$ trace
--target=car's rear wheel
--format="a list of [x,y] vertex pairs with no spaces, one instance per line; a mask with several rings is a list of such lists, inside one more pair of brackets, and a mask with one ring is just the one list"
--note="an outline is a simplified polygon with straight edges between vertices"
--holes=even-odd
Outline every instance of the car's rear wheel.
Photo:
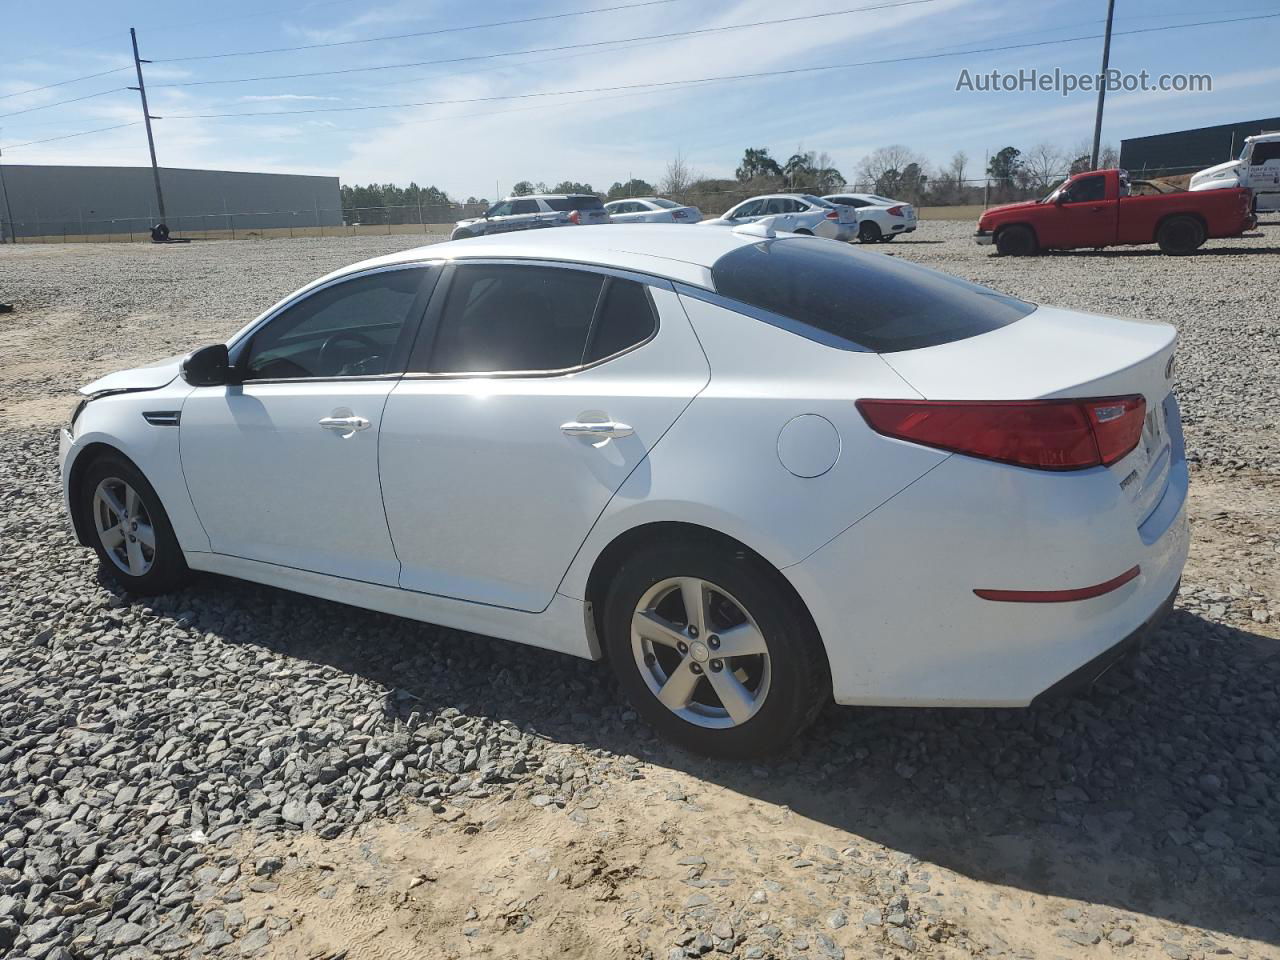
[[858,239],[863,243],[879,242],[882,237],[882,231],[877,223],[870,221],[865,221],[859,227]]
[[889,242],[895,239],[896,234],[886,234],[881,237],[881,242]]
[[1174,216],[1163,222],[1158,229],[1156,239],[1162,252],[1172,255],[1183,255],[1188,254],[1199,248],[1205,242],[1205,231],[1200,221],[1191,216]]
[[1022,225],[1013,225],[1000,230],[995,239],[996,247],[999,254],[1005,256],[1032,256],[1039,250],[1035,235],[1030,228]]
[[664,737],[697,752],[734,760],[779,752],[810,724],[830,697],[830,679],[823,649],[809,616],[778,574],[760,561],[712,543],[655,544],[634,554],[616,574],[605,602],[604,641],[615,674],[634,707]]
[[799,228],[794,232],[798,235],[813,236],[813,232],[806,228]]
[[165,511],[151,485],[132,463],[118,455],[103,455],[88,466],[80,487],[82,516],[87,518],[90,538],[105,570],[130,592],[145,595],[165,592],[180,586],[190,573]]

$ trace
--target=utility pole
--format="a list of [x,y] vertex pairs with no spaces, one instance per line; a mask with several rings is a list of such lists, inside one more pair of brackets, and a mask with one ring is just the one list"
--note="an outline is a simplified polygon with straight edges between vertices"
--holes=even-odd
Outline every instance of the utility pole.
[[151,121],[162,118],[152,116],[149,112],[141,63],[151,63],[139,57],[136,30],[131,27],[130,32],[138,85],[135,89],[139,91],[147,136],[154,181],[160,224],[164,224],[166,216]]
[[1098,169],[1103,114],[1111,40],[1115,0],[1108,0],[1108,5],[1100,79],[1097,101],[1096,115],[1092,146],[1090,169],[1094,170]]

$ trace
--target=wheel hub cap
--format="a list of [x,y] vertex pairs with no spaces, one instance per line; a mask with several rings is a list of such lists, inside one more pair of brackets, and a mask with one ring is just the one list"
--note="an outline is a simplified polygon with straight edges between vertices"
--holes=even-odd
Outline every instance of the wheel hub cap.
[[717,585],[697,578],[677,577],[656,583],[640,598],[632,619],[632,645],[634,660],[651,694],[670,711],[694,725],[706,728],[732,728],[747,722],[759,711],[769,693],[771,670],[769,647],[762,632],[743,604]]

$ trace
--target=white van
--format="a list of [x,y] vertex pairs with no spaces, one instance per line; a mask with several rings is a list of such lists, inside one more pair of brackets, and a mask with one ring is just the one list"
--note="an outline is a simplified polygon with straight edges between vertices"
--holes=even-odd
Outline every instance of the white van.
[[1225,162],[1198,172],[1192,176],[1189,189],[1193,191],[1216,189],[1241,186],[1252,189],[1255,196],[1255,209],[1260,212],[1280,211],[1280,132],[1269,132],[1246,138],[1239,159]]

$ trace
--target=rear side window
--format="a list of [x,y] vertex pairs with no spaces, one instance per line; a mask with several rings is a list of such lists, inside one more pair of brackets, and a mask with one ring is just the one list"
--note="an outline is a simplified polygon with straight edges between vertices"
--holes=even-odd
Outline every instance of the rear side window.
[[533,213],[539,212],[537,201],[533,200],[517,200],[512,202],[511,213],[515,215]]
[[583,359],[585,363],[591,363],[621,352],[648,339],[656,330],[656,317],[647,290],[641,283],[610,277],[599,314],[592,329],[589,345]]
[[598,196],[587,196],[552,197],[545,200],[552,210],[560,212],[603,209],[603,202]]
[[574,269],[502,264],[456,264],[429,361],[414,357],[410,369],[440,373],[532,373],[568,370],[611,356],[647,340],[656,328],[656,314],[643,284]]
[[847,246],[818,238],[788,238],[742,246],[718,259],[710,271],[719,294],[799,323],[840,340],[876,352],[893,352],[920,348],[960,340],[1000,328],[1034,311],[1034,305],[943,273],[878,254],[860,253]]

